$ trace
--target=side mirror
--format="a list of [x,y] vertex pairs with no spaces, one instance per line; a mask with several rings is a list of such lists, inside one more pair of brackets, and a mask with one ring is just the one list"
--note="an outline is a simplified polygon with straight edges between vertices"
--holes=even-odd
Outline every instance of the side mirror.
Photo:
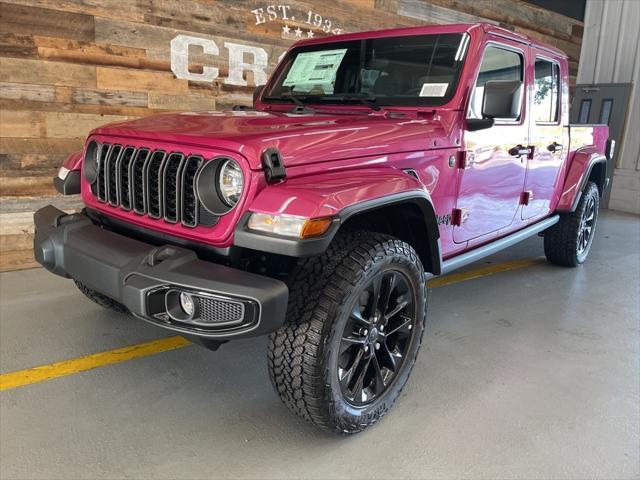
[[264,88],[264,85],[259,86],[255,87],[253,94],[253,106],[255,110],[256,102],[260,96]]
[[476,131],[491,128],[494,124],[494,118],[488,118],[478,119],[470,118],[466,120],[466,129],[469,131]]
[[482,107],[482,115],[484,119],[515,119],[519,118],[521,113],[522,85],[522,81],[491,80],[485,83]]

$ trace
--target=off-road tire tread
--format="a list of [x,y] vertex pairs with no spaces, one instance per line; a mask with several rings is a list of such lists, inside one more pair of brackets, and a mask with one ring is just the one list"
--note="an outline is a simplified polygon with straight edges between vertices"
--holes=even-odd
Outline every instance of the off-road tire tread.
[[102,294],[88,287],[79,281],[74,279],[74,281],[79,290],[88,298],[97,304],[103,307],[119,313],[126,314],[130,312],[125,306],[109,297]]
[[579,265],[576,252],[577,248],[576,246],[578,231],[580,227],[581,220],[588,198],[593,195],[599,196],[598,188],[594,182],[588,182],[582,193],[581,198],[575,211],[561,214],[559,222],[544,232],[544,250],[546,258],[550,263],[562,266],[573,267]]
[[[386,235],[369,232],[356,231],[338,234],[324,255],[303,259],[288,280],[290,292],[286,324],[268,337],[268,369],[271,382],[282,401],[291,411],[324,430],[345,434],[357,433],[380,419],[391,407],[401,391],[381,409],[355,423],[345,423],[335,415],[336,407],[333,400],[326,393],[328,387],[323,379],[327,379],[331,350],[325,344],[331,335],[336,311],[342,308],[349,292],[374,262],[386,254],[400,254],[401,261],[418,267],[424,279],[423,267],[413,248],[407,243]],[[417,355],[410,361],[413,368]],[[418,342],[422,342],[423,329]],[[426,291],[424,296],[426,316]]]

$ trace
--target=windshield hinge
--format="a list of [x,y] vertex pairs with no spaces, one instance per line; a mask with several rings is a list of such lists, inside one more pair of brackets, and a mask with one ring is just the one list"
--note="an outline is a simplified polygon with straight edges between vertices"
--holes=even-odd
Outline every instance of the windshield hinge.
[[437,113],[435,109],[431,109],[433,110],[417,110],[416,112],[416,116],[420,118],[430,118],[434,117]]

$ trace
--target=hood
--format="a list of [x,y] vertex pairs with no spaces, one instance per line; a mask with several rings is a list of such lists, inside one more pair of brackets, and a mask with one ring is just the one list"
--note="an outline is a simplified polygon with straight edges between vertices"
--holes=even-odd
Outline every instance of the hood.
[[441,115],[433,112],[420,117],[413,111],[406,114],[354,112],[350,113],[294,114],[290,113],[251,111],[233,111],[229,112],[194,112],[159,114],[134,120],[110,124],[96,129],[91,133],[152,140],[183,145],[196,145],[200,147],[222,149],[238,152],[247,159],[252,169],[261,169],[260,155],[267,148],[277,148],[281,153],[285,166],[294,167],[298,165],[376,155],[385,155],[401,152],[418,151],[456,146],[451,134],[452,116],[450,111]]

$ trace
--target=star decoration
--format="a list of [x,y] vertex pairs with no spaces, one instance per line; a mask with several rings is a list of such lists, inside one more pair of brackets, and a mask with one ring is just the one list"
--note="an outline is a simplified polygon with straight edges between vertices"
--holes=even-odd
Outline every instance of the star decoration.
[[282,30],[283,34],[288,35],[289,35],[291,29],[285,24],[282,28]]
[[301,37],[302,35],[302,30],[300,28],[296,28],[294,32],[295,32],[295,36],[297,37]]
[[309,38],[313,38],[314,36],[314,32],[311,30],[310,29],[307,33],[307,37]]

